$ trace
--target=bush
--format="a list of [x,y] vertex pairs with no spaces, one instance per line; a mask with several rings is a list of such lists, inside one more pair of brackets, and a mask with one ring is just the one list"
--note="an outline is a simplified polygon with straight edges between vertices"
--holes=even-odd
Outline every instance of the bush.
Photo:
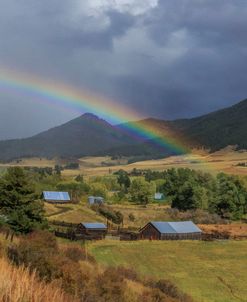
[[8,252],[7,252],[9,259],[17,265],[23,265],[30,268],[31,271],[37,271],[40,278],[50,282],[53,279],[58,278],[60,275],[59,269],[57,265],[58,259],[57,255],[58,253],[58,247],[56,242],[56,238],[48,232],[43,232],[39,231],[25,237],[21,239],[18,245],[14,245],[8,248]]
[[81,248],[82,247],[78,247],[74,246],[76,247],[70,247],[66,248],[66,249],[64,253],[67,258],[74,262],[84,261],[88,261],[94,263],[96,262],[93,256],[89,254],[89,256],[86,252],[85,249]]
[[182,212],[181,212],[177,209],[167,208],[169,209],[166,209],[167,214],[171,217],[172,220],[192,220],[194,223],[199,224],[224,224],[228,222],[226,219],[222,219],[219,215],[215,214],[212,214],[204,210],[198,209],[194,210],[190,210]]
[[138,281],[140,280],[137,273],[136,272],[136,271],[130,268],[127,268],[125,267],[120,266],[116,268],[117,272],[118,272],[119,276],[121,276],[126,279],[134,281]]
[[97,301],[102,302],[100,301],[114,302],[118,301],[119,302],[125,302],[125,291],[127,291],[127,286],[126,282],[123,277],[124,276],[119,275],[119,273],[117,269],[113,268],[107,268],[104,272],[104,273],[99,276],[98,277],[96,281],[97,287],[96,286],[96,290],[98,297],[99,297]]
[[[149,280],[148,280],[146,284],[152,288],[155,289],[157,289],[164,294],[166,298],[169,297],[174,299],[174,301],[185,302],[191,302],[193,301],[191,297],[179,290],[176,285],[175,285],[171,282],[168,280],[160,279],[162,280],[155,281],[151,279]],[[156,300],[159,301],[164,301],[162,300]],[[169,300],[163,300],[166,301],[171,301]]]
[[129,216],[128,216],[130,221],[133,222],[135,221],[135,217],[133,213],[130,213]]

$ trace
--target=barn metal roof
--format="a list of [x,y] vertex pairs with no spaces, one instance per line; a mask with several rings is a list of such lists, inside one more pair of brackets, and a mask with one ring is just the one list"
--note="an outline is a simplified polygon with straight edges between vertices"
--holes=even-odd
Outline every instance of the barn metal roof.
[[90,229],[107,229],[106,225],[103,223],[81,223],[85,228]]
[[167,233],[173,234],[184,233],[194,233],[203,232],[191,221],[172,222],[158,222],[154,221],[150,223],[162,234]]
[[44,199],[50,201],[48,200],[53,201],[70,201],[70,197],[68,192],[62,192],[48,191],[44,191],[43,194]]

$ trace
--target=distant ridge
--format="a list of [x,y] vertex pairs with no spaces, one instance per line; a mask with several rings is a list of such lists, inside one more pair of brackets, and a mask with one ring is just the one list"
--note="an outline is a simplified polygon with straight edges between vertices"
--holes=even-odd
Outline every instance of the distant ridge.
[[230,107],[213,112],[196,118],[176,120],[172,122],[171,127],[176,131],[185,136],[188,140],[193,142],[192,147],[200,147],[202,146],[208,148],[212,151],[216,151],[229,145],[236,145],[238,149],[247,149],[247,99],[246,99]]
[[[159,149],[151,140],[145,141],[137,141],[125,131],[120,130],[126,125],[114,126],[93,114],[89,113],[85,114],[62,125],[51,129],[29,138],[0,141],[0,160],[7,161],[14,159],[26,157],[62,157],[69,158],[73,157],[77,158],[83,156],[108,155],[145,156],[153,157],[162,156],[168,156],[174,153],[170,150]],[[213,112],[196,118],[167,121],[151,118],[133,123],[140,126],[144,123],[149,125],[156,129],[160,136],[174,135],[182,143],[190,148],[195,147],[199,148],[204,147],[209,149],[215,151],[230,145],[237,145],[239,149],[247,149],[247,100],[244,100],[239,103],[231,107]]]
[[98,153],[104,153],[109,149],[115,147],[134,143],[132,138],[123,133],[113,126],[104,120],[99,118],[95,114],[87,113],[60,126],[52,128],[37,135],[24,139],[20,139],[0,141],[0,160],[9,160],[24,157],[78,157],[88,155],[94,155]]

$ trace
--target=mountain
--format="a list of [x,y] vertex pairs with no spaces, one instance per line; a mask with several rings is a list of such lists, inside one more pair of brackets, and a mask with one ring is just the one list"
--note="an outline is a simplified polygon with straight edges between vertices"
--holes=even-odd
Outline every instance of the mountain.
[[29,138],[12,140],[0,141],[0,160],[8,160],[23,157],[78,157],[88,155],[94,155],[98,153],[105,153],[108,149],[122,146],[134,143],[134,139],[127,135],[105,121],[90,113],[87,113],[62,125],[51,129]]
[[[12,140],[0,141],[0,160],[5,161],[17,158],[26,157],[75,157],[101,155],[117,155],[154,157],[161,156],[168,156],[174,154],[173,150],[161,148],[152,140],[145,141],[136,139],[125,131],[126,125],[113,126],[104,120],[90,113],[87,113],[62,125],[51,129],[29,138]],[[139,127],[148,126],[159,137],[164,137],[169,141],[173,141],[174,139],[189,148],[196,147],[205,147],[213,151],[220,149],[229,145],[236,145],[240,148],[247,149],[247,99],[233,106],[192,119],[182,119],[171,121],[166,121],[150,118],[135,122],[127,123],[127,126]]]
[[135,122],[129,124],[140,126],[145,125],[155,130],[158,136],[164,136],[168,141],[172,141],[173,139],[188,148],[199,148],[203,147],[212,151],[216,151],[229,145],[236,145],[238,149],[247,149],[247,99],[246,99],[230,107],[213,112],[199,117],[188,119],[180,119],[172,121],[165,121],[151,118]]
[[238,149],[247,149],[247,99],[246,99],[230,107],[207,114],[196,118],[176,120],[171,123],[172,130],[181,134],[180,135],[185,136],[190,145],[194,147],[200,147],[202,146],[208,148],[212,151],[216,151],[229,145],[237,145]]

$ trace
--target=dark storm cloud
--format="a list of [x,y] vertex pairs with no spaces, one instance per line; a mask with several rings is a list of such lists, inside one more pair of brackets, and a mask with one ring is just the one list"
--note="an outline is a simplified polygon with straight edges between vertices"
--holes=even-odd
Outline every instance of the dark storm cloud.
[[[36,74],[54,80],[89,89],[121,102],[146,116],[153,116],[169,119],[193,116],[230,105],[246,97],[247,93],[245,76],[247,72],[247,1],[224,0],[134,0],[46,0],[40,1],[0,0],[0,66]],[[0,104],[2,109],[0,113],[1,129],[0,137],[26,136],[75,117],[79,113],[73,113],[32,102],[29,96],[19,96],[0,93]],[[18,128],[13,126],[19,116]],[[26,112],[29,112],[29,119],[24,118]]]

